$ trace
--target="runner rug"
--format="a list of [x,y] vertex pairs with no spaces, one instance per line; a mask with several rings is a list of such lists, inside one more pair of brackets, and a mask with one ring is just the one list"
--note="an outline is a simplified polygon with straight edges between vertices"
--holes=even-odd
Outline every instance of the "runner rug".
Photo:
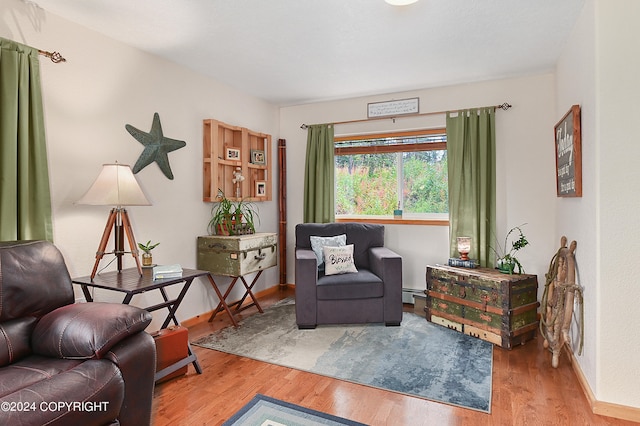
[[352,382],[484,412],[490,412],[492,389],[493,346],[489,343],[431,323],[416,314],[404,312],[400,327],[386,327],[382,324],[326,326],[320,326],[312,330],[298,330],[295,320],[295,306],[292,299],[286,299],[264,310],[264,314],[256,314],[241,321],[238,328],[227,327],[192,343],[207,348]]
[[366,426],[366,425],[346,419],[328,414],[259,394],[257,394],[254,398],[222,425],[223,426],[310,426],[322,425],[335,426]]

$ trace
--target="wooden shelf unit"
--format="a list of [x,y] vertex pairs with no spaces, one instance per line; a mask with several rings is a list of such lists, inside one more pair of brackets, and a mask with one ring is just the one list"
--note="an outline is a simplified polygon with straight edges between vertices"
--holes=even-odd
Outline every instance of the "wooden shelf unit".
[[[203,124],[203,202],[215,202],[219,189],[223,191],[227,199],[234,201],[242,200],[255,202],[272,200],[271,165],[270,161],[271,147],[271,135],[253,131],[246,128],[227,124],[213,119],[204,119]],[[233,174],[238,166],[244,179],[241,183],[241,197],[236,196],[236,186],[233,182]],[[227,159],[225,154],[228,148],[239,150],[240,156],[239,161]],[[252,151],[261,151],[265,164],[253,164],[252,159]],[[264,191],[263,195],[258,194],[257,182],[264,182],[263,187]]]

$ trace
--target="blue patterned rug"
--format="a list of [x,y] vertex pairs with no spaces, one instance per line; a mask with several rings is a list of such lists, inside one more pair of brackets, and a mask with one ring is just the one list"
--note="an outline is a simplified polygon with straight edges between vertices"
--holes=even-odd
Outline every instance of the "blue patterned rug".
[[361,423],[355,422],[339,417],[317,411],[259,394],[257,394],[254,398],[221,426],[309,426],[321,425],[338,426],[344,425],[347,426],[367,426]]
[[409,395],[485,412],[491,412],[493,346],[489,343],[431,323],[416,314],[404,312],[401,327],[386,327],[381,324],[326,326],[320,326],[312,330],[298,330],[295,320],[295,306],[292,300],[287,299],[265,310],[264,314],[257,314],[243,320],[238,328],[228,327],[192,343],[196,345],[258,360]]

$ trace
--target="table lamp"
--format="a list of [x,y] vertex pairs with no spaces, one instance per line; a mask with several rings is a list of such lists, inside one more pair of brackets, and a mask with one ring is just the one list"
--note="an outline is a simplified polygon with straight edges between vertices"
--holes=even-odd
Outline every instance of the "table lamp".
[[[91,280],[95,277],[100,261],[104,255],[112,253],[116,256],[118,272],[122,271],[122,258],[125,253],[131,253],[136,263],[138,271],[142,276],[142,269],[139,258],[137,246],[127,211],[122,206],[143,205],[151,205],[139,185],[129,165],[116,164],[103,164],[103,168],[93,184],[89,189],[77,202],[78,204],[93,205],[108,205],[115,206],[110,212],[96,255],[96,259],[91,276]],[[113,228],[114,230],[115,247],[113,252],[105,252]],[[124,236],[125,232],[129,243],[130,252],[124,251]]]

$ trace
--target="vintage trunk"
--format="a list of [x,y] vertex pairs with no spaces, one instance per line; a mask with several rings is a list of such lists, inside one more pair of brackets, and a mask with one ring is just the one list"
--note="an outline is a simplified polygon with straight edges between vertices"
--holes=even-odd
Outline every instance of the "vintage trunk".
[[258,233],[249,235],[227,236],[198,236],[197,269],[206,270],[216,275],[221,275],[237,277],[268,268],[276,265],[277,259],[277,237],[275,233]]
[[534,337],[538,328],[537,308],[540,304],[537,300],[537,276],[527,274],[503,274],[496,270],[482,268],[472,269],[443,266],[429,266],[426,273],[427,289],[427,301],[425,309],[427,320],[493,343],[504,348],[511,349],[518,344],[523,344]]

